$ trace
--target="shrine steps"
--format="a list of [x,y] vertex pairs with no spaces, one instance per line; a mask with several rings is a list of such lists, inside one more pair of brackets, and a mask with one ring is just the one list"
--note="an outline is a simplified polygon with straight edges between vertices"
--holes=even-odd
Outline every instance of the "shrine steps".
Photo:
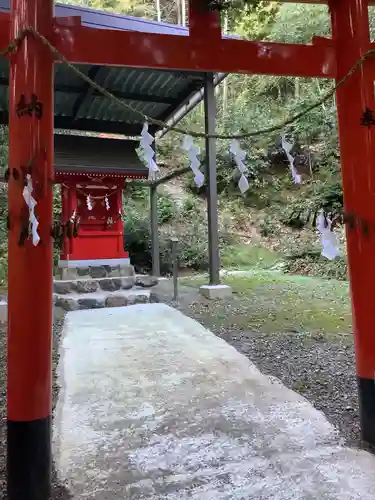
[[120,307],[142,303],[147,303],[153,301],[153,295],[150,289],[158,283],[157,278],[145,275],[136,275],[132,266],[128,266],[127,272],[119,276],[93,277],[89,275],[73,279],[55,279],[53,286],[53,301],[55,309],[62,311],[70,311],[84,309],[95,309],[109,307]]
[[101,290],[96,292],[86,293],[71,293],[62,295],[58,294],[54,294],[54,306],[65,311],[70,311],[86,309],[94,309],[110,307],[120,307],[143,303],[148,303],[152,301],[152,297],[151,290],[134,287],[129,290],[119,290],[115,292],[108,292]]
[[98,278],[89,278],[69,280],[54,280],[54,293],[60,295],[65,295],[69,293],[92,293],[102,291],[110,292],[120,290],[128,290],[134,287],[145,288],[150,288],[154,286],[158,283],[157,279],[151,276],[137,275],[122,277]]

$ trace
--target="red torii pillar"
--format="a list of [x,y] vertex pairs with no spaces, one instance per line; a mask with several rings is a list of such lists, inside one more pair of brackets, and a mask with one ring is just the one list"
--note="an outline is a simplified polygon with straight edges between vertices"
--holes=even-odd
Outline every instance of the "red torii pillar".
[[[374,306],[375,286],[375,233],[373,228],[375,221],[375,146],[373,129],[360,124],[365,108],[375,109],[373,72],[371,68],[374,64],[373,57],[365,62],[337,91],[337,102],[344,204],[346,214],[351,214],[368,223],[368,235],[365,227],[357,222],[352,229],[347,223],[347,244],[356,355],[356,360],[362,439],[375,445],[375,310]],[[336,48],[337,68],[337,83],[347,74],[350,69],[370,47],[368,8],[368,0],[332,0],[330,4],[333,39]]]
[[[10,229],[9,233],[8,340],[8,406],[7,410],[8,426],[7,442],[8,448],[8,500],[46,500],[50,498],[52,386],[52,292],[53,270],[51,227],[52,223],[53,132],[53,62],[52,53],[38,41],[28,35],[10,59],[9,110],[9,213]],[[11,39],[15,38],[23,28],[30,26],[49,38],[52,33],[54,0],[11,0]],[[22,225],[20,217],[26,217],[27,228],[28,212],[23,196],[24,176],[20,167],[26,166],[31,158],[35,158],[31,170],[34,188],[38,188],[36,212],[39,224],[40,243],[35,247],[28,238],[21,246],[19,242]],[[29,105],[33,94],[41,104],[43,109],[31,109],[29,114],[17,113],[17,105],[23,100]],[[19,173],[19,178],[13,175],[14,171]]]

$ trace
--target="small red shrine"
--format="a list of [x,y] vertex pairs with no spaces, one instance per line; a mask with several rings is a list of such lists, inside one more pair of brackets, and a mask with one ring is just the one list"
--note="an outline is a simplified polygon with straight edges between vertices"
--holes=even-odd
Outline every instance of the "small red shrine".
[[129,263],[129,254],[124,249],[124,236],[122,216],[123,190],[128,180],[147,178],[148,172],[139,159],[135,150],[138,145],[136,141],[78,135],[55,134],[55,154],[54,158],[55,182],[61,185],[62,224],[66,225],[69,221],[77,223],[78,233],[76,238],[64,238],[59,263],[60,268],[76,268],[97,265],[124,265]]

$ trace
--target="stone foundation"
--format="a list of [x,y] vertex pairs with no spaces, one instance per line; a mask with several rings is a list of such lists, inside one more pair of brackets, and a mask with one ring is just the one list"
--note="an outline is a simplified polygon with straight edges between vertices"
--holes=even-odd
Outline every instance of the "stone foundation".
[[85,279],[94,278],[92,279],[108,278],[129,277],[134,276],[134,266],[127,264],[123,265],[104,265],[81,267],[72,267],[60,268],[58,277],[62,280],[74,280]]
[[116,292],[110,293],[104,291],[84,294],[76,294],[72,293],[64,295],[54,294],[54,307],[63,311],[72,311],[86,309],[93,309],[113,307],[122,307],[142,303],[148,303],[151,299],[151,294],[150,290],[142,290],[134,288],[128,290],[120,290]]
[[60,275],[63,279],[55,279],[53,286],[54,292],[54,303],[55,311],[69,311],[83,309],[94,309],[108,307],[121,307],[134,304],[150,302],[151,298],[150,288],[158,284],[158,279],[151,276],[135,275],[134,267],[129,264],[117,263],[113,265],[106,264],[83,266],[81,261],[79,266],[75,267],[70,264],[60,269]]

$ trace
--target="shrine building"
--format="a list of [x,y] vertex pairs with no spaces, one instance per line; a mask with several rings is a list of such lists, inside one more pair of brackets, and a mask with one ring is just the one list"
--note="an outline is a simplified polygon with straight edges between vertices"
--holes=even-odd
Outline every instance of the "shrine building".
[[[147,179],[148,171],[138,157],[135,151],[139,144],[138,138],[144,122],[142,114],[169,124],[176,124],[202,99],[205,73],[198,71],[165,70],[83,64],[77,64],[78,69],[86,74],[89,78],[140,113],[123,109],[92,88],[73,73],[71,69],[61,64],[56,64],[54,79],[54,150],[54,182],[61,186],[61,224],[78,221],[76,237],[65,237],[61,243],[61,253],[59,261],[60,275],[67,269],[107,266],[129,265],[131,256],[124,250],[124,232],[122,216],[123,190],[127,182],[137,179]],[[184,27],[70,5],[55,4],[55,18],[79,20],[80,25],[87,28],[120,30],[154,34],[188,36],[190,31]],[[0,59],[0,123],[8,124],[8,101],[9,69],[7,59]],[[9,13],[9,0],[0,0],[0,13]],[[149,133],[162,135],[165,131],[150,123]],[[225,73],[219,73],[214,76],[215,85],[224,79]],[[122,138],[109,138],[115,135]]]
[[61,221],[64,226],[70,221],[79,220],[77,237],[72,238],[64,237],[59,263],[59,269],[105,265],[116,266],[130,264],[129,255],[124,249],[123,212],[123,190],[127,181],[147,178],[148,170],[139,159],[135,150],[138,143],[136,141],[78,135],[55,134],[54,144],[55,150],[54,162],[55,180],[61,187]]

